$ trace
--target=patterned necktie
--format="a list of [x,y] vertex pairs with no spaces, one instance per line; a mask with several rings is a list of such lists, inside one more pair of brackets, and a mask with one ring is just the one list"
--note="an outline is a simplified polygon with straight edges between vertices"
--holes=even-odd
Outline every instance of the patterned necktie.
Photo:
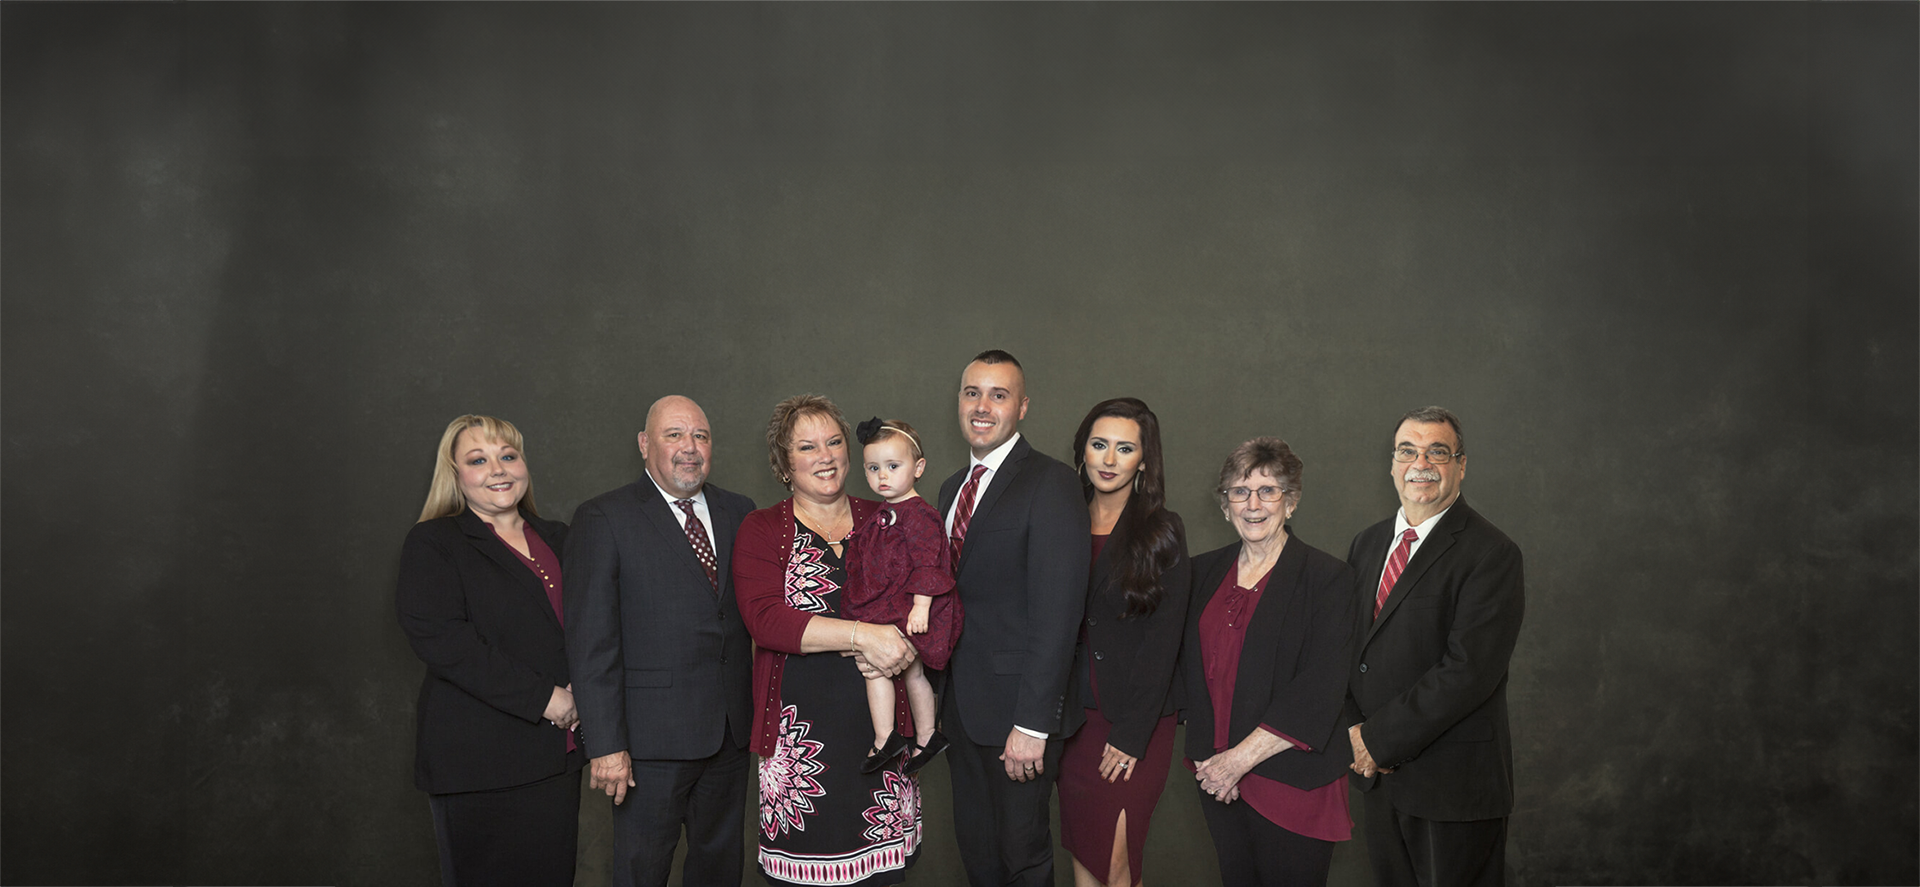
[[1410,527],[1402,535],[1400,543],[1392,553],[1384,569],[1375,602],[1374,617],[1377,619],[1391,590],[1409,561],[1412,544],[1418,539],[1418,532]]
[[694,502],[690,499],[679,499],[674,502],[685,514],[684,528],[692,547],[716,592],[718,588],[716,562],[715,556],[704,525],[694,512]]
[[959,568],[960,556],[977,495],[980,477],[987,471],[987,467],[983,464],[974,466],[971,475],[961,490],[955,512],[950,537],[952,552],[952,565],[957,575]]

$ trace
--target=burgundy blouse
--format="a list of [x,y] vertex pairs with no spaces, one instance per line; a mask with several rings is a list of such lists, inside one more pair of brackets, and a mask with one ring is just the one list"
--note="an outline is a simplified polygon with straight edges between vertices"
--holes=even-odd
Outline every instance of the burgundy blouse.
[[[1198,627],[1204,679],[1215,714],[1213,744],[1216,754],[1234,745],[1229,726],[1238,667],[1248,625],[1262,598],[1271,570],[1250,589],[1237,585],[1237,560],[1229,568],[1219,588],[1202,613]],[[1249,772],[1239,782],[1240,798],[1270,822],[1297,834],[1325,841],[1342,841],[1351,838],[1347,780],[1339,778],[1320,788],[1305,790]],[[1306,750],[1311,747],[1263,723],[1261,728]],[[1194,762],[1188,759],[1187,766],[1193,770]]]
[[[557,619],[564,629],[564,614],[562,606],[562,577],[559,558],[537,533],[530,522],[523,525],[525,538],[532,557],[523,554],[502,539],[503,544],[536,576],[541,579],[548,599]],[[573,730],[567,732],[567,751],[571,752],[577,747]],[[499,536],[497,528],[494,528],[495,536]]]

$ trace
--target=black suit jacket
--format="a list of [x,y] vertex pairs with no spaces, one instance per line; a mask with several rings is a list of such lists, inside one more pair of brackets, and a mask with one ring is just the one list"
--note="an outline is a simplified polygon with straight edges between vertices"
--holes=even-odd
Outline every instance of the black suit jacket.
[[[1296,535],[1290,538],[1271,570],[1265,589],[1248,625],[1236,672],[1229,722],[1229,748],[1265,724],[1309,747],[1287,749],[1256,765],[1251,772],[1302,789],[1314,789],[1336,781],[1352,761],[1351,745],[1343,731],[1342,709],[1352,649],[1355,617],[1352,570],[1337,558],[1308,545]],[[1243,545],[1238,542],[1193,558],[1195,586],[1191,596],[1182,671],[1186,688],[1187,756],[1197,762],[1213,756],[1215,713],[1206,687],[1198,629],[1201,615],[1234,565]]]
[[737,529],[754,506],[749,498],[708,484],[704,488],[711,519],[720,589],[712,586],[684,531],[682,514],[645,475],[635,482],[585,502],[576,511],[568,543],[565,594],[568,656],[574,676],[574,693],[581,718],[581,740],[589,758],[626,750],[635,759],[692,760],[712,756],[727,742],[746,748],[751,730],[751,642],[740,615],[731,583],[732,552]]
[[[1190,581],[1190,564],[1185,552],[1184,528],[1177,515],[1171,515],[1179,535],[1179,555],[1175,564],[1160,576],[1161,601],[1153,612],[1144,616],[1126,617],[1125,591],[1120,587],[1117,543],[1124,528],[1118,527],[1093,563],[1085,612],[1086,642],[1075,650],[1075,686],[1085,708],[1094,708],[1096,699],[1102,715],[1113,725],[1107,743],[1135,758],[1142,757],[1160,717],[1174,713],[1173,686],[1186,618]],[[1071,734],[1084,720],[1083,711],[1071,713]]]
[[[563,773],[567,767],[565,732],[543,719],[554,688],[570,683],[563,633],[541,581],[480,518],[468,509],[459,515],[416,523],[404,542],[396,598],[397,618],[413,649],[428,668],[417,701],[415,786],[435,794],[496,789],[523,785]],[[525,520],[557,555],[564,549],[567,525],[524,514]]]
[[1370,780],[1355,777],[1363,791],[1385,791],[1396,810],[1441,822],[1507,817],[1513,806],[1511,748],[1506,699],[1508,664],[1524,618],[1523,558],[1515,543],[1460,499],[1440,519],[1398,578],[1377,619],[1369,618],[1396,524],[1391,518],[1360,532],[1347,555],[1356,575],[1360,646],[1350,677],[1350,717],[1362,721],[1362,738],[1376,762],[1395,771]]
[[[956,590],[966,611],[966,625],[955,647],[947,672],[968,736],[976,745],[1001,746],[1016,724],[1060,739],[1071,732],[1066,718],[1072,658],[1085,601],[1090,557],[1090,520],[1077,477],[1069,467],[1032,449],[1023,436],[1015,443],[975,505],[956,571]],[[971,468],[970,463],[944,482],[938,507],[944,520]]]

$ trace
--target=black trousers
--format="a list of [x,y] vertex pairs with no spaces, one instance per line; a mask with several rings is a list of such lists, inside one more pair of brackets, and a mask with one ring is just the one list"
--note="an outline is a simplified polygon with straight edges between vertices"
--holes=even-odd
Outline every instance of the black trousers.
[[532,784],[499,790],[429,795],[445,887],[513,887],[571,887],[575,873],[581,785],[578,752],[573,753],[566,772]]
[[1426,820],[1394,809],[1382,788],[1378,787],[1363,794],[1364,823],[1375,884],[1381,887],[1502,887],[1505,880],[1504,854],[1507,822],[1506,818],[1457,822]]
[[632,760],[634,785],[621,804],[613,806],[613,883],[619,887],[666,887],[674,853],[684,824],[688,845],[682,876],[683,887],[738,887],[743,877],[744,821],[749,756],[745,749],[733,746],[730,739],[711,757],[694,760]]
[[952,744],[946,753],[951,778],[956,839],[971,887],[1049,887],[1053,884],[1052,841],[1050,830],[1050,800],[1064,745],[1059,736],[1046,740],[1042,775],[1023,783],[1010,779],[1000,758],[1005,745],[976,745],[968,735],[957,706],[952,682],[948,682],[940,729]]
[[1335,843],[1300,835],[1275,824],[1257,812],[1243,800],[1223,804],[1204,791],[1200,791],[1201,808],[1218,856],[1222,884],[1252,887],[1324,887],[1328,879]]

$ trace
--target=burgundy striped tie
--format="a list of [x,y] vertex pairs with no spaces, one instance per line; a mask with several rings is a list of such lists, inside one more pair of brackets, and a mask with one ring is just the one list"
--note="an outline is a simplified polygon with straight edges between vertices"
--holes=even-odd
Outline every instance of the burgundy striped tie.
[[1377,619],[1392,588],[1408,563],[1412,544],[1419,538],[1416,529],[1409,528],[1402,535],[1400,543],[1392,553],[1384,569],[1376,598],[1374,617]]
[[975,502],[980,478],[987,470],[987,466],[983,464],[974,466],[971,475],[961,491],[956,508],[950,535],[953,567],[957,575],[960,562],[960,556]]

